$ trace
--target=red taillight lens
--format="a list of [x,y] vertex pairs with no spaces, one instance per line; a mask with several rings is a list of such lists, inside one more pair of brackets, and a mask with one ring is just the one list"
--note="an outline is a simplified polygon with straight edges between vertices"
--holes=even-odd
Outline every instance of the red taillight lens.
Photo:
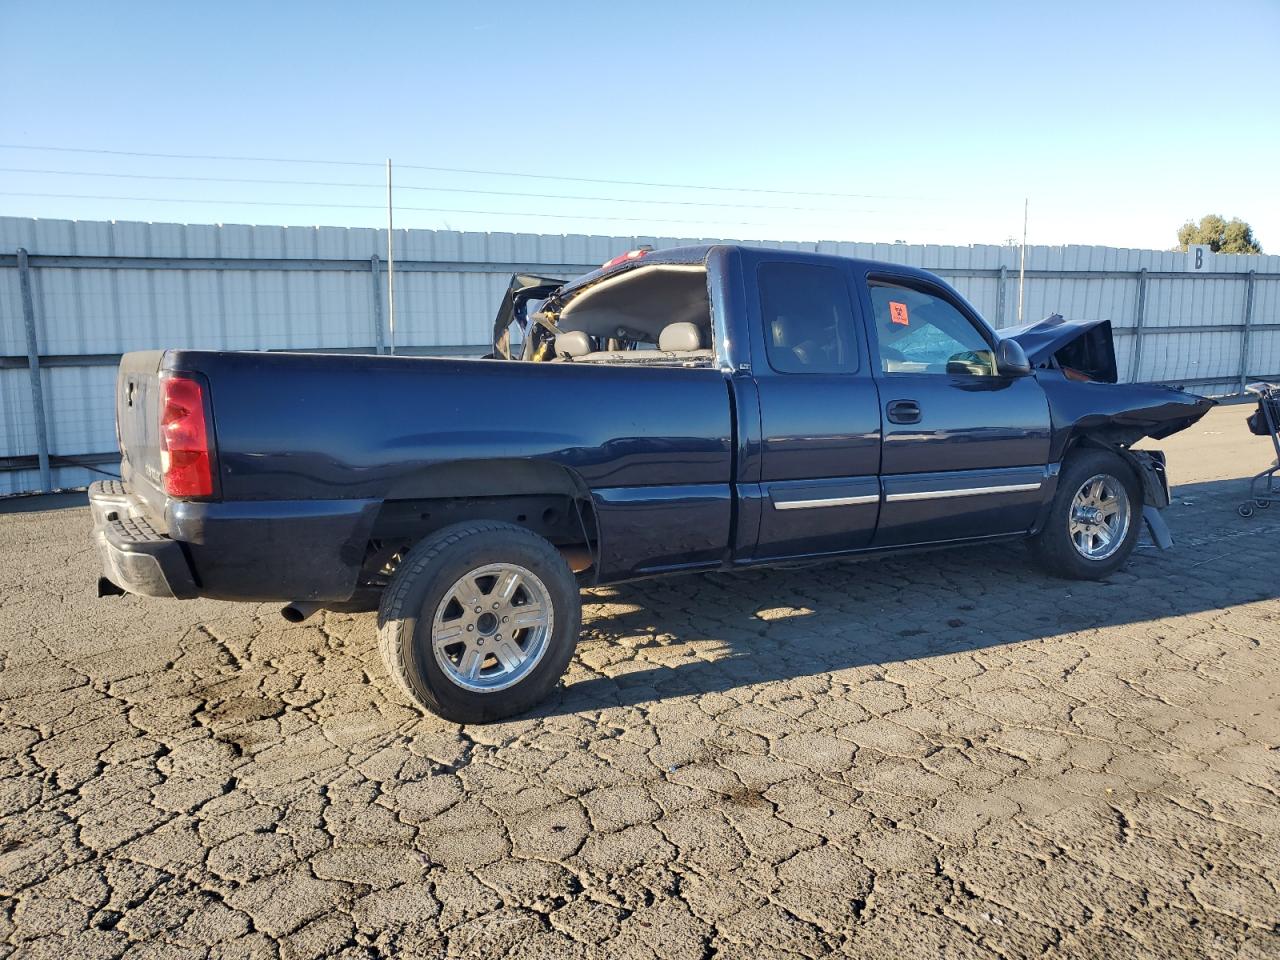
[[173,497],[207,497],[213,494],[213,479],[203,389],[197,380],[174,376],[163,379],[160,441],[161,461],[165,492]]

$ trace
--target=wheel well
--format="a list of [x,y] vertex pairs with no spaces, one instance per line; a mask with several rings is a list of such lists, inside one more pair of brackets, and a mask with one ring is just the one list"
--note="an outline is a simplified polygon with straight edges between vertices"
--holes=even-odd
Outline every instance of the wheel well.
[[1062,462],[1066,462],[1070,456],[1081,448],[1114,453],[1132,467],[1128,457],[1129,445],[1125,439],[1118,438],[1106,430],[1101,433],[1088,433],[1076,434],[1070,439],[1066,448],[1062,453]]
[[373,524],[360,577],[361,586],[383,586],[399,559],[411,546],[446,526],[477,520],[503,521],[529,529],[557,547],[581,582],[590,582],[598,558],[599,534],[593,502],[585,483],[567,468],[549,462],[511,459],[448,463],[432,467],[396,485],[394,495],[383,502]]
[[1114,454],[1126,464],[1136,481],[1144,502],[1152,502],[1152,498],[1147,488],[1147,478],[1127,444],[1113,440],[1105,435],[1097,435],[1089,433],[1083,433],[1072,437],[1063,455],[1063,464],[1078,450],[1082,448],[1102,451]]
[[1110,423],[1094,423],[1087,426],[1078,425],[1072,429],[1065,442],[1062,453],[1063,461],[1077,447],[1083,445],[1109,451],[1121,453],[1147,435],[1144,430],[1134,427],[1123,427]]
[[493,520],[511,523],[528,529],[556,545],[578,545],[595,542],[595,520],[590,499],[583,500],[562,494],[526,494],[491,497],[428,498],[385,502],[375,519],[369,539],[409,539],[416,542],[444,527],[475,520]]
[[1120,445],[1107,439],[1105,436],[1088,433],[1082,433],[1072,437],[1063,456],[1064,461],[1080,448],[1100,450],[1108,452],[1119,453],[1123,449]]

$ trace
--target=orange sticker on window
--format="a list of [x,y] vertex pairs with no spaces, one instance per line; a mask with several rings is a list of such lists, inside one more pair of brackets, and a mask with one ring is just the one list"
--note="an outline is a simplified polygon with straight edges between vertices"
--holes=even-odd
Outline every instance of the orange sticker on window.
[[909,325],[909,318],[907,304],[895,301],[889,301],[891,323],[905,326]]

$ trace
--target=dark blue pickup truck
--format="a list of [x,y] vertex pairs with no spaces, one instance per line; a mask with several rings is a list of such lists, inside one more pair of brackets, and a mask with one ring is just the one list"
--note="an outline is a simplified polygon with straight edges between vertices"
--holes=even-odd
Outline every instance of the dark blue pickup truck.
[[1110,326],[1050,319],[1015,331],[994,332],[956,291],[928,272],[897,265],[739,246],[717,245],[630,253],[573,282],[518,274],[500,306],[491,357],[473,360],[287,353],[172,351],[127,354],[120,365],[116,406],[124,479],[91,487],[94,533],[104,567],[99,592],[285,602],[284,616],[299,621],[318,609],[376,609],[387,668],[415,702],[451,720],[488,721],[525,710],[551,690],[567,665],[579,631],[579,586],[657,575],[1025,538],[1049,572],[1076,578],[1103,578],[1127,561],[1144,517],[1159,544],[1169,540],[1158,511],[1169,503],[1163,456],[1131,448],[1142,437],[1162,438],[1195,423],[1213,402],[1166,387],[1118,384]]

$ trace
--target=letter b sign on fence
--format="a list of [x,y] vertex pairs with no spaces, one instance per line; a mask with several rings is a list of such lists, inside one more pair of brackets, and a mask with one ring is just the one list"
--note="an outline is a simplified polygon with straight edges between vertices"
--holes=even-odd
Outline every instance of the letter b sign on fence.
[[1188,270],[1193,271],[1200,271],[1205,270],[1208,261],[1208,257],[1211,251],[1209,245],[1201,244],[1188,245]]

